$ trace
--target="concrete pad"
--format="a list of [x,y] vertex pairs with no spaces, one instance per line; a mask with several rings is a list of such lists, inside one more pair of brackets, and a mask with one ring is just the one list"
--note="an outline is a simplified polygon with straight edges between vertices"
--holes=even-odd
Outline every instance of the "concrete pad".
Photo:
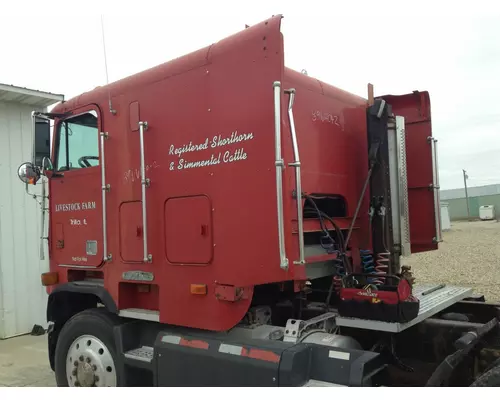
[[0,340],[0,386],[6,386],[17,387],[24,386],[47,387],[52,387],[56,386],[54,374],[49,365],[47,346],[47,335],[37,336],[26,335],[5,340]]

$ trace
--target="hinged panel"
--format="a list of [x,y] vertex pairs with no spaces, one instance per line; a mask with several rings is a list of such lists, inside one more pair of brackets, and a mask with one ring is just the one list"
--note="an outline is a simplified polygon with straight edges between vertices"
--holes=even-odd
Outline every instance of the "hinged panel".
[[211,262],[213,253],[213,248],[211,214],[211,205],[208,196],[199,196],[172,198],[168,199],[165,204],[165,213],[164,217],[165,225],[165,246],[166,256],[169,262],[176,264],[207,264]]
[[140,201],[134,201],[120,204],[119,214],[120,242],[120,254],[123,261],[128,262],[143,262],[143,240],[142,209],[142,205]]
[[440,207],[438,197],[435,193],[438,185],[438,172],[436,159],[437,154],[434,150],[434,141],[428,139],[432,134],[430,101],[428,92],[421,92],[415,91],[414,93],[398,96],[389,95],[381,97],[391,105],[394,115],[404,117],[405,122],[406,162],[408,185],[408,200],[411,252],[415,253],[436,250],[440,239]]
[[138,101],[134,101],[129,104],[129,126],[131,131],[134,132],[139,130],[140,112],[139,103]]

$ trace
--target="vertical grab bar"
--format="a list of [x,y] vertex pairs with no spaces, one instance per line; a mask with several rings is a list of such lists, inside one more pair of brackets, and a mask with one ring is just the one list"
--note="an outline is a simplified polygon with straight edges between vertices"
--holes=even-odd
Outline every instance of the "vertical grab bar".
[[296,197],[297,207],[298,234],[299,238],[299,260],[294,262],[294,264],[305,264],[304,247],[303,222],[302,199],[301,174],[301,165],[299,156],[298,145],[293,113],[293,107],[295,96],[295,89],[290,89],[285,91],[289,96],[288,114],[291,133],[294,156],[294,161],[288,164],[290,166],[295,168]]
[[102,183],[101,187],[102,191],[102,215],[103,237],[103,261],[110,261],[112,258],[110,254],[108,254],[107,233],[107,214],[106,195],[110,188],[109,184],[106,184],[105,171],[105,148],[104,144],[106,139],[108,139],[108,132],[101,132],[100,135],[101,159],[101,179]]
[[32,149],[32,163],[35,167],[36,163],[36,137],[35,133],[36,127],[36,118],[37,112],[32,110],[31,114],[32,124],[31,129]]
[[441,234],[441,224],[440,201],[440,196],[439,189],[440,191],[439,180],[439,176],[437,154],[437,140],[430,136],[429,135],[428,140],[431,144],[432,159],[433,177],[433,181],[432,186],[434,198],[435,215],[436,235],[434,239],[435,242],[438,243],[442,241]]
[[142,199],[142,209],[143,231],[143,262],[152,262],[152,255],[148,253],[147,229],[146,198],[146,188],[149,187],[150,181],[145,176],[145,160],[144,137],[144,132],[148,127],[148,123],[145,121],[139,121],[140,151],[141,173]]
[[284,167],[284,163],[281,152],[281,84],[278,80],[273,83],[274,95],[274,106],[275,128],[275,155],[276,177],[277,199],[278,229],[280,261],[280,267],[286,271],[288,268],[288,260],[286,256],[284,230],[283,201],[283,192],[282,171]]
[[[42,184],[41,193],[41,212],[40,239],[40,260],[44,261],[45,260],[44,251],[44,239],[46,238],[44,234],[45,234],[45,226],[46,204],[46,191],[45,182],[42,176],[41,181],[41,186]],[[43,160],[42,163],[43,165]]]

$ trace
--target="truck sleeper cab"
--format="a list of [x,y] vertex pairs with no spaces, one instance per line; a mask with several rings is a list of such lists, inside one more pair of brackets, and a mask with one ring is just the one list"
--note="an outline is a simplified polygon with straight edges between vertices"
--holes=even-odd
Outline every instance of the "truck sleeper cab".
[[[48,185],[50,271],[41,277],[50,294],[47,310],[49,358],[59,386],[384,386],[471,383],[491,364],[491,360],[472,377],[464,364],[450,372],[439,372],[448,354],[460,360],[480,343],[489,351],[497,347],[492,338],[497,330],[497,306],[471,298],[471,288],[411,286],[424,311],[408,322],[387,322],[341,316],[338,306],[346,279],[354,274],[367,274],[376,293],[392,275],[412,283],[410,270],[402,264],[402,255],[437,249],[441,238],[436,140],[432,137],[430,103],[428,92],[363,99],[285,67],[280,15],[275,16],[206,48],[77,97],[57,106],[52,112],[33,116],[55,122],[53,152],[40,162],[24,163],[19,173],[24,182]],[[438,350],[432,343],[438,333],[445,342]],[[453,346],[456,339],[466,344],[459,354]],[[43,211],[48,199],[42,195]]]

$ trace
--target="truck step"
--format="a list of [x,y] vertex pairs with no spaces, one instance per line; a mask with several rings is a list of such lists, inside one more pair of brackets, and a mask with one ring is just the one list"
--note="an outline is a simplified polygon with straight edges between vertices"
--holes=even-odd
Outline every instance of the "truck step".
[[126,358],[149,363],[153,360],[154,353],[154,349],[151,347],[146,346],[142,346],[142,347],[131,350],[125,353],[124,355]]
[[464,299],[472,294],[473,289],[471,288],[448,285],[422,284],[414,287],[413,292],[415,296],[420,299],[420,310],[418,316],[414,319],[406,323],[386,322],[364,319],[344,317],[337,317],[336,322],[337,326],[389,332],[396,333],[400,332],[434,315],[455,303]]
[[142,309],[132,308],[127,309],[123,309],[119,311],[119,316],[122,317],[136,319],[151,321],[155,322],[159,322],[159,311]]
[[312,380],[307,381],[303,386],[308,387],[345,387],[345,385],[341,385],[333,383],[316,380],[310,379]]

